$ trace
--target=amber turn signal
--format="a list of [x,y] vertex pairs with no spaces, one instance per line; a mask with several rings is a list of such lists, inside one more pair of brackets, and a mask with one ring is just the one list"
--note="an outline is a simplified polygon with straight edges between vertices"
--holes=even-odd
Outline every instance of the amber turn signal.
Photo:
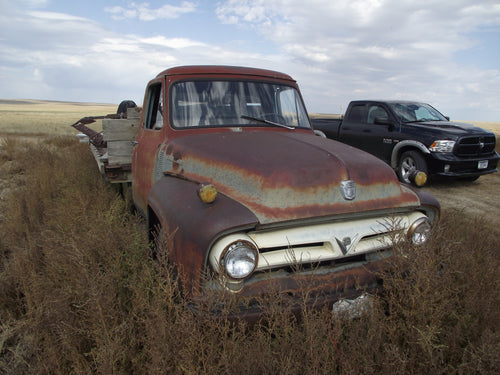
[[200,199],[205,203],[213,203],[217,196],[217,189],[211,184],[201,184],[199,189],[198,192]]

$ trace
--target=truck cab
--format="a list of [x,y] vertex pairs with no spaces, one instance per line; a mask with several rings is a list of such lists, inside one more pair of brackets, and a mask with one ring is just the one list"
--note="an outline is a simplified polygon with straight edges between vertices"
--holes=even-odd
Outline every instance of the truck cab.
[[244,75],[242,69],[222,70],[215,67],[208,68],[196,67],[181,67],[167,70],[149,84],[146,92],[142,124],[136,139],[137,143],[133,155],[133,195],[136,205],[141,212],[146,213],[147,199],[152,185],[162,174],[160,164],[166,162],[155,158],[159,147],[175,143],[177,139],[197,135],[188,139],[200,138],[202,134],[207,135],[206,139],[232,137],[231,133],[245,133],[259,130],[276,132],[278,128],[286,129],[283,132],[311,133],[309,121],[298,90],[290,83],[291,79],[287,76],[274,74],[274,81],[262,82],[265,72],[260,70],[260,81],[257,69],[254,75]]

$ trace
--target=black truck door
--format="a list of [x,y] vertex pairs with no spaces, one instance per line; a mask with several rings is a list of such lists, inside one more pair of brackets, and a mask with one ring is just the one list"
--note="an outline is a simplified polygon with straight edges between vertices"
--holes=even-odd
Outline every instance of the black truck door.
[[340,131],[340,140],[343,142],[368,152],[388,162],[390,161],[393,145],[395,143],[394,138],[395,131],[393,122],[392,122],[388,113],[382,105],[375,103],[361,103],[352,105],[346,117],[342,123]]

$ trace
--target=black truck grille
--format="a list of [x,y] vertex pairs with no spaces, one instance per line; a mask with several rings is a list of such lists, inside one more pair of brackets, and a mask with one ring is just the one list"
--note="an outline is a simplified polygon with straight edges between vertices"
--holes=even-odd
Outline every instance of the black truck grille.
[[495,149],[495,136],[471,136],[460,138],[457,142],[454,149],[454,154],[458,156],[479,156],[488,155],[492,153]]

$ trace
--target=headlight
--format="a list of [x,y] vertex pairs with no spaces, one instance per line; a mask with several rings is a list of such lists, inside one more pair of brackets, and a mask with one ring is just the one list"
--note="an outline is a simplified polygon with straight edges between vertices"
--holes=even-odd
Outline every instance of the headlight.
[[250,275],[254,270],[257,264],[258,252],[252,243],[245,241],[237,241],[228,246],[223,253],[220,260],[221,269],[231,278],[236,279],[243,279]]
[[425,243],[429,240],[431,233],[431,226],[430,221],[426,218],[422,217],[414,222],[410,227],[408,231],[408,237],[412,244],[417,245],[421,245]]
[[438,140],[434,142],[433,143],[429,148],[430,151],[434,152],[447,153],[451,153],[453,150],[455,143],[455,141],[447,140]]

